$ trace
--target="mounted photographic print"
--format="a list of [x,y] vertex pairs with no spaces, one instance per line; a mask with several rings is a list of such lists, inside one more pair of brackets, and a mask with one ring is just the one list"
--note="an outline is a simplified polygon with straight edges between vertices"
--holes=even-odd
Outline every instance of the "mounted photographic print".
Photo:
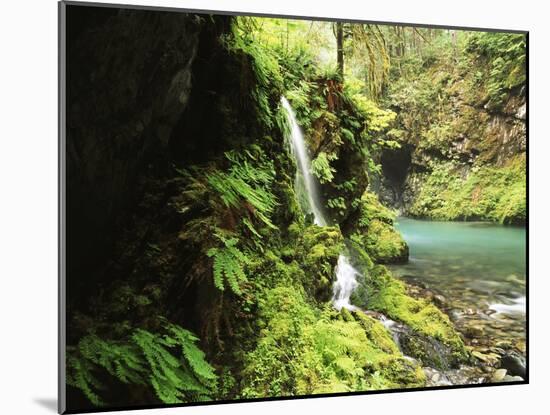
[[527,383],[527,32],[280,16],[258,16],[225,12],[60,2],[60,411],[70,413],[416,390]]

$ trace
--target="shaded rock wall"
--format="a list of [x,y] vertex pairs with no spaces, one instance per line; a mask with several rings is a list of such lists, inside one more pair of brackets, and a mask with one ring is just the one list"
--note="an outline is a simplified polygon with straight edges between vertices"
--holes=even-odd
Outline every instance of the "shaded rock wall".
[[512,92],[506,103],[498,110],[490,110],[484,107],[474,107],[460,100],[454,100],[447,116],[451,127],[447,137],[442,137],[439,142],[426,144],[418,131],[408,131],[409,135],[399,149],[385,149],[379,156],[383,175],[373,186],[385,205],[397,209],[404,214],[410,214],[409,210],[415,202],[424,183],[436,166],[447,163],[453,163],[455,172],[466,179],[474,167],[487,166],[502,167],[513,157],[526,152],[526,109],[525,86]]
[[192,84],[192,65],[197,54],[199,25],[193,16],[177,13],[98,8],[93,9],[83,6],[68,6],[67,80],[67,236],[69,297],[74,298],[96,282],[91,276],[100,268],[112,250],[114,234],[121,219],[121,212],[136,202],[135,183],[139,172],[146,168],[156,157],[165,157],[172,132],[187,106]]

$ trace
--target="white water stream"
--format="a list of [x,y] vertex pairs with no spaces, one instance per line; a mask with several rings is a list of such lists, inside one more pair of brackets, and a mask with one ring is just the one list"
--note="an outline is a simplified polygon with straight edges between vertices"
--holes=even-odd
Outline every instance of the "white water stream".
[[[320,200],[316,181],[313,176],[310,170],[310,161],[301,129],[297,121],[293,110],[286,98],[282,96],[281,101],[282,105],[286,112],[288,121],[290,125],[290,140],[292,153],[296,161],[298,169],[296,173],[295,186],[298,193],[302,188],[305,194],[309,210],[313,215],[314,219],[314,223],[320,226],[326,226],[327,222],[323,214],[323,209]],[[353,291],[358,285],[356,278],[360,273],[351,264],[348,257],[343,254],[340,254],[335,272],[336,272],[336,280],[333,287],[333,301],[334,307],[338,309],[345,308],[353,311],[357,308],[350,303],[350,298]]]

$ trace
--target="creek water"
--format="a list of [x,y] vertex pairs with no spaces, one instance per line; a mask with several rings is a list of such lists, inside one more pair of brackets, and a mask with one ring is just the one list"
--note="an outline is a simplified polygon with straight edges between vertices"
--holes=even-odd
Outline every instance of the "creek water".
[[525,354],[525,317],[526,307],[525,298],[526,276],[526,232],[525,228],[478,222],[447,222],[425,221],[406,218],[398,218],[396,226],[410,247],[410,255],[408,264],[390,267],[395,275],[409,282],[431,290],[443,301],[442,305],[472,345],[484,346],[489,349],[507,345]]
[[[309,213],[313,214],[315,224],[322,226],[327,225],[319,195],[318,184],[311,172],[311,164],[302,131],[298,123],[294,112],[290,104],[285,97],[281,97],[281,102],[286,114],[290,127],[289,141],[290,141],[292,153],[297,165],[297,170],[295,180],[295,189],[298,197],[303,209]],[[348,257],[342,253],[339,256],[337,266],[335,271],[336,275],[336,280],[333,287],[333,303],[336,309],[346,308],[352,310],[357,308],[350,303],[350,298],[353,291],[358,285],[356,278],[360,273],[351,264]]]

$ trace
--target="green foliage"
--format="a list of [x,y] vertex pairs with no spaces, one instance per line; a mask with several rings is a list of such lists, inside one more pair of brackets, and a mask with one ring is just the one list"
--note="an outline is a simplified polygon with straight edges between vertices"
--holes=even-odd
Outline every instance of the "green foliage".
[[285,396],[293,393],[298,372],[303,366],[309,364],[301,356],[306,347],[307,339],[303,339],[303,326],[314,321],[313,311],[303,301],[302,295],[294,289],[281,287],[267,292],[264,298],[260,298],[260,322],[266,322],[255,349],[245,357],[244,386],[241,396],[246,398],[264,396]]
[[366,307],[372,310],[380,311],[392,319],[403,322],[413,330],[438,340],[452,349],[458,360],[465,360],[468,355],[461,337],[457,333],[448,317],[432,304],[426,301],[414,299],[406,294],[406,289],[403,283],[392,277],[384,266],[377,266],[371,271],[376,276],[371,280]]
[[388,263],[405,262],[408,258],[408,246],[400,234],[393,227],[382,221],[374,219],[369,226],[363,239],[367,252],[371,255],[372,259],[379,263]]
[[334,197],[336,198],[332,198],[328,199],[327,204],[328,207],[339,215],[343,217],[345,215],[347,207],[344,197]]
[[396,113],[390,110],[385,110],[378,107],[378,105],[361,94],[353,94],[351,97],[359,113],[366,122],[367,129],[371,132],[380,132],[388,128],[395,119],[396,117]]
[[437,122],[431,125],[429,129],[423,132],[421,139],[418,144],[419,149],[427,150],[434,149],[445,153],[445,149],[452,140],[456,131],[454,131],[453,126],[450,122],[445,121],[441,123]]
[[[420,56],[415,60],[401,62],[401,71],[395,71],[395,81],[390,86],[387,103],[399,112],[395,128],[390,132],[395,141],[413,148],[414,176],[409,176],[409,183],[413,184],[414,201],[406,213],[414,216],[442,220],[487,220],[505,223],[525,223],[526,212],[525,191],[526,182],[525,163],[521,161],[523,128],[522,121],[508,116],[517,111],[524,99],[520,88],[526,81],[525,64],[525,35],[498,33],[463,32],[454,45],[442,39],[432,49],[437,59]],[[446,50],[453,53],[442,53]]]
[[367,24],[351,24],[349,27],[349,36],[351,43],[348,54],[351,54],[354,59],[354,63],[359,64],[360,68],[359,72],[366,78],[366,87],[363,92],[368,94],[373,99],[377,99],[382,93],[389,77],[390,63],[390,57],[386,40],[380,26]]
[[284,396],[372,389],[382,387],[386,388],[420,386],[424,384],[425,378],[419,367],[413,364],[407,365],[387,330],[377,321],[360,313],[352,315],[345,311],[341,314],[328,308],[320,312],[308,305],[300,291],[293,288],[279,287],[266,293],[260,304],[261,333],[257,346],[246,358],[243,397]]
[[373,260],[379,263],[392,263],[406,261],[408,257],[408,246],[399,233],[393,227],[395,218],[394,214],[380,203],[376,195],[367,191],[362,195],[358,209],[359,213],[353,235],[355,242],[361,244],[369,256]]
[[[404,357],[389,331],[378,321],[360,311],[334,310],[331,303],[335,266],[340,254],[347,252],[363,273],[351,302],[364,309],[378,311],[408,326],[415,336],[437,340],[451,349],[458,363],[468,358],[464,344],[447,316],[430,303],[407,296],[406,287],[379,264],[406,260],[409,248],[394,227],[395,216],[368,190],[374,175],[381,174],[380,151],[414,148],[432,156],[451,158],[450,145],[457,136],[475,142],[483,135],[471,126],[485,123],[479,115],[479,94],[487,94],[490,110],[503,103],[504,94],[524,83],[524,45],[518,36],[468,34],[458,39],[457,48],[443,31],[420,48],[411,42],[421,39],[422,29],[409,31],[409,45],[401,28],[362,25],[346,26],[345,52],[347,68],[343,78],[328,57],[334,50],[331,24],[237,16],[221,40],[236,72],[237,98],[222,109],[229,114],[251,112],[251,119],[236,117],[240,128],[224,128],[231,140],[225,138],[218,148],[233,148],[217,159],[184,169],[163,188],[162,198],[170,197],[171,216],[157,228],[148,226],[139,236],[148,278],[158,278],[154,290],[182,290],[169,297],[192,301],[197,286],[197,301],[184,308],[205,313],[197,322],[203,336],[204,344],[219,370],[220,380],[191,332],[170,323],[159,329],[150,315],[167,296],[142,292],[138,279],[112,287],[109,312],[142,320],[142,328],[133,329],[126,319],[104,338],[90,333],[69,349],[67,383],[79,389],[96,406],[106,405],[112,395],[127,388],[167,404],[221,398],[253,398],[424,386],[426,379],[419,364]],[[458,163],[425,166],[430,172],[412,211],[419,215],[437,218],[480,218],[512,223],[525,222],[525,159],[513,159],[503,166],[474,166],[467,178],[456,167]],[[336,226],[307,226],[292,185],[293,167],[282,141],[289,124],[278,101],[283,93],[292,104],[313,154],[311,170],[321,184],[321,195]],[[181,283],[165,276],[183,274]],[[474,73],[463,68],[480,62]],[[423,343],[412,343],[420,355]],[[467,43],[468,56],[463,54],[463,42]],[[338,225],[346,232],[346,243]],[[193,281],[193,290],[185,291]]]
[[106,384],[113,382],[134,386],[139,385],[154,393],[160,402],[173,403],[196,401],[210,399],[215,389],[217,377],[212,367],[206,362],[204,354],[195,344],[198,340],[192,333],[176,325],[167,323],[162,333],[153,333],[144,329],[136,329],[130,336],[123,340],[105,340],[94,334],[83,337],[76,347],[68,349],[67,368],[67,383],[72,386],[81,390],[86,397],[96,406],[103,406],[108,404],[102,400],[101,395],[106,389]]
[[[296,87],[291,89],[286,92],[286,97],[292,104],[294,111],[299,113],[302,115],[301,119],[308,118],[311,110],[311,101],[313,93],[315,86],[314,84],[305,80],[301,80],[297,83]],[[304,127],[310,127],[308,125]]]
[[226,284],[230,287],[233,292],[238,295],[242,294],[240,284],[248,280],[247,279],[242,267],[250,262],[246,255],[235,246],[239,243],[238,238],[230,238],[228,239],[218,233],[216,237],[223,243],[223,247],[219,248],[212,248],[208,250],[207,255],[213,259],[213,264],[214,284],[219,290],[223,291]]
[[464,178],[455,169],[455,165],[451,163],[436,165],[425,181],[418,197],[409,211],[413,214],[419,216],[445,220],[468,219],[476,219],[496,221],[503,223],[525,223],[526,217],[526,164],[524,155],[520,155],[508,161],[506,165],[499,167],[486,166],[476,167]]
[[243,207],[247,208],[246,204],[252,205],[253,214],[265,224],[271,228],[276,229],[275,225],[270,221],[269,217],[276,205],[276,199],[270,191],[269,186],[273,179],[274,172],[272,163],[267,161],[258,167],[254,167],[248,159],[252,157],[242,156],[235,152],[228,152],[225,157],[231,162],[231,166],[227,172],[215,171],[207,175],[206,179],[208,183],[219,195],[225,207],[239,209]]
[[522,34],[490,33],[479,32],[474,34],[470,37],[466,46],[466,50],[480,60],[489,61],[487,89],[488,99],[488,104],[494,107],[503,104],[509,90],[526,82],[526,36]]
[[343,82],[342,77],[336,64],[326,64],[321,67],[321,69],[320,74],[323,79],[330,80],[338,82]]
[[300,280],[307,293],[314,298],[321,301],[329,301],[332,296],[332,290],[334,271],[338,258],[344,247],[342,235],[338,228],[328,227],[321,227],[313,225],[306,228],[302,233],[299,246],[296,250],[298,260],[304,272],[304,277]]
[[192,242],[202,247],[205,253],[214,258],[214,271],[215,285],[221,290],[223,286],[223,275],[234,292],[240,292],[237,281],[244,281],[242,267],[246,262],[246,256],[236,247],[237,233],[243,233],[248,241],[257,242],[262,239],[262,225],[269,230],[277,230],[271,219],[278,202],[273,192],[275,173],[274,164],[257,145],[239,152],[233,151],[225,153],[225,161],[230,164],[225,170],[214,166],[188,171],[179,171],[186,183],[184,190],[173,202],[176,209],[185,217],[190,217],[179,235],[180,239]]
[[253,32],[259,28],[256,19],[247,17],[238,17],[233,21],[231,34],[223,39],[228,50],[235,52],[244,52],[252,60],[252,68],[255,74],[254,81],[254,85],[245,84],[244,87],[250,89],[250,93],[253,100],[256,105],[256,112],[262,124],[268,128],[273,127],[273,114],[270,104],[270,100],[273,93],[279,96],[282,89],[282,79],[280,67],[275,54],[273,50],[265,47],[254,39]]
[[313,174],[317,177],[322,184],[332,182],[336,170],[330,165],[330,161],[335,160],[337,157],[333,154],[328,154],[328,155],[324,152],[320,152],[316,158],[311,162],[311,170]]
[[361,197],[361,202],[359,214],[358,227],[361,228],[368,228],[373,220],[378,220],[393,226],[395,216],[389,209],[382,205],[378,199],[377,195],[366,190]]

